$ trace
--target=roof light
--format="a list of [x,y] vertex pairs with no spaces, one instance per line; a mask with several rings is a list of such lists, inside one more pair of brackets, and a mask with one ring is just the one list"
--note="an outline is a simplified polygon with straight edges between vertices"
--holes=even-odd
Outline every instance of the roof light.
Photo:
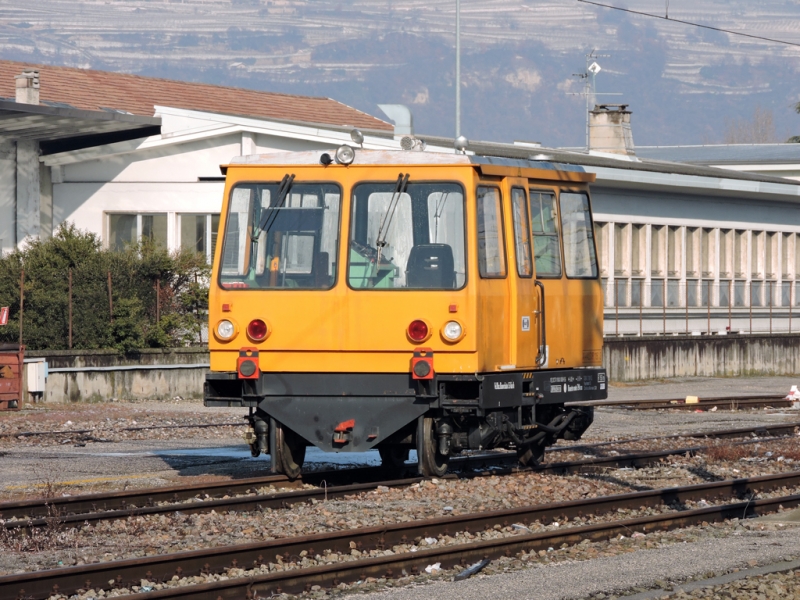
[[347,145],[343,145],[336,149],[335,158],[337,163],[341,164],[346,166],[351,164],[354,160],[355,156],[355,152],[353,148]]
[[364,136],[362,132],[357,129],[353,129],[350,133],[350,137],[355,144],[363,145],[364,140]]

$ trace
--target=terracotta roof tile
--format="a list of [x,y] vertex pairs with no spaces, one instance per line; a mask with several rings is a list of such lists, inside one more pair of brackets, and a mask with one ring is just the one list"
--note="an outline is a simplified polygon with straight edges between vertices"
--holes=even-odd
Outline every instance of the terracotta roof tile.
[[0,96],[13,99],[15,95],[15,76],[21,74],[24,68],[36,68],[40,74],[40,98],[42,102],[62,102],[79,109],[96,110],[108,108],[126,111],[136,115],[153,116],[155,105],[247,116],[343,126],[347,125],[367,129],[393,131],[391,124],[330,98],[301,96],[146,77],[128,74],[41,65],[10,61],[0,61]]

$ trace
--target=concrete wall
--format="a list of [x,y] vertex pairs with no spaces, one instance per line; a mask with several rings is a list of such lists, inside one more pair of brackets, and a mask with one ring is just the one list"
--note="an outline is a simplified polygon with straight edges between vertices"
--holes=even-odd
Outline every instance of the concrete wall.
[[113,398],[122,399],[168,399],[178,396],[185,398],[201,398],[209,356],[205,349],[182,348],[170,350],[144,350],[132,357],[121,357],[113,351],[43,351],[26,353],[26,358],[46,358],[50,369],[42,401],[51,402],[103,401]]
[[[800,334],[692,336],[661,336],[626,338],[607,338],[604,343],[604,362],[611,381],[630,381],[679,377],[722,377],[800,374]],[[186,348],[169,350],[146,350],[134,356],[122,357],[112,351],[56,351],[28,352],[26,358],[47,358],[50,369],[43,401],[50,402],[102,401],[112,399],[142,399],[201,398],[210,355],[203,349]]]
[[787,375],[800,374],[800,334],[699,336],[662,336],[627,338],[605,338],[604,343],[604,362],[611,381],[629,381],[678,377],[725,377],[767,375]]

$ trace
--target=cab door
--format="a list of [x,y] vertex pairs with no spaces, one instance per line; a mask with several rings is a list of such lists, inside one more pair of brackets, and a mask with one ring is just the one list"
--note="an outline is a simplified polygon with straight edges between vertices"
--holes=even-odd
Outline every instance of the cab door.
[[540,315],[540,295],[536,287],[532,247],[527,179],[519,178],[506,178],[509,218],[508,247],[513,249],[509,281],[510,310],[509,331],[512,353],[512,361],[517,369],[536,367],[541,345],[540,334],[541,330]]

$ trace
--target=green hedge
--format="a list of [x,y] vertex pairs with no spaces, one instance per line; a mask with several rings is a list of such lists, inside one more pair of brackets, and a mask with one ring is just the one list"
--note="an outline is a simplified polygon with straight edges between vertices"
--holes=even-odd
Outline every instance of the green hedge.
[[[149,241],[118,251],[104,250],[98,237],[91,233],[80,231],[71,224],[63,224],[49,240],[32,242],[23,250],[17,250],[0,258],[0,306],[11,307],[8,326],[0,326],[0,342],[16,342],[19,336],[20,280],[24,268],[23,343],[31,350],[69,349],[69,273],[72,272],[72,349],[113,348],[126,353],[142,348],[174,347],[200,344],[206,321],[210,267],[202,255],[188,251],[171,253]],[[110,311],[108,284],[110,272],[113,316]]]

